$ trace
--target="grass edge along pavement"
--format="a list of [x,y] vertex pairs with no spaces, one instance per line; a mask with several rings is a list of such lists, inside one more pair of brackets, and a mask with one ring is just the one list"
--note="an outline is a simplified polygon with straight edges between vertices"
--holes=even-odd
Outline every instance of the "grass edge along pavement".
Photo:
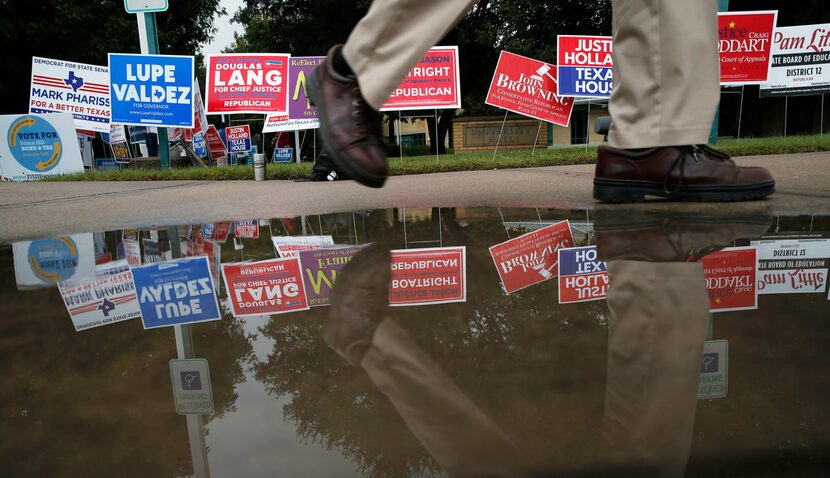
[[[389,157],[390,175],[422,174],[444,172],[520,168],[595,163],[597,146],[574,146],[552,149],[537,148],[535,155],[529,150],[500,151],[494,160],[492,152],[469,153],[441,155],[436,159],[436,155],[398,158]],[[169,180],[253,180],[252,165],[239,166],[200,168],[191,167],[164,170],[142,169],[127,169],[119,171],[91,171],[66,175],[45,177],[42,181],[146,181]],[[733,156],[764,155],[830,151],[830,135],[801,136],[735,139],[723,139],[715,147]],[[309,179],[312,162],[267,164],[266,178],[272,180],[288,180]]]

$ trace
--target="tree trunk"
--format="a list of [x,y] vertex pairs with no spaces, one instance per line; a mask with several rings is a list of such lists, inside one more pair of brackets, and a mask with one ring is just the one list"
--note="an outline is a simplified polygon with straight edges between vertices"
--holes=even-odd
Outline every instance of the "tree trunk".
[[439,148],[437,154],[446,154],[446,150],[445,141],[455,113],[455,110],[451,109],[440,110],[436,138],[436,125],[434,116],[427,118],[428,132],[428,136],[430,139],[430,154],[436,154],[436,146]]

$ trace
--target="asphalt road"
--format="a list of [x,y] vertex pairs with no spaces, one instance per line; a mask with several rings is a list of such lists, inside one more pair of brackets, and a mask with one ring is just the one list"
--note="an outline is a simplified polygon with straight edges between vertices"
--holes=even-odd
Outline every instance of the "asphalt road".
[[588,165],[447,173],[391,177],[383,189],[369,189],[350,181],[327,183],[280,181],[74,182],[58,183],[0,183],[0,241],[4,242],[63,234],[125,228],[214,222],[224,220],[269,218],[398,207],[552,207],[566,209],[616,210],[622,214],[633,211],[670,211],[713,214],[727,213],[808,214],[830,214],[830,152],[785,155],[736,158],[738,164],[764,166],[771,170],[777,182],[777,193],[769,200],[742,203],[675,203],[659,200],[630,205],[606,205],[595,203],[591,196],[594,166]]

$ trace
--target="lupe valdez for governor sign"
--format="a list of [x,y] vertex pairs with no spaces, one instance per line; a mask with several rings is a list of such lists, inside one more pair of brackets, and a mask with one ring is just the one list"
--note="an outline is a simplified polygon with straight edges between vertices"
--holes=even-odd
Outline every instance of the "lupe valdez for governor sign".
[[830,23],[814,25],[807,25],[776,28],[773,35],[772,48],[772,63],[769,73],[768,81],[760,86],[760,97],[811,95],[823,94],[830,91]]
[[288,84],[287,79],[290,54],[269,54],[246,53],[234,54],[209,55],[207,61],[206,114],[245,113],[276,114],[287,115],[288,99]]
[[381,107],[380,111],[395,110],[446,109],[457,109],[461,107],[460,77],[458,46],[437,46],[429,50],[392,93],[389,98]]
[[110,92],[112,107],[112,122],[130,125],[146,125],[162,127],[174,127],[193,128],[193,94],[194,60],[193,56],[119,54],[110,52],[109,56]]
[[72,115],[67,112],[43,115],[32,114],[26,115],[8,115],[0,116],[0,178],[15,181],[37,180],[44,176],[65,174],[83,171],[83,164]]
[[759,84],[767,80],[771,56],[771,42],[777,17],[777,11],[751,11],[749,12],[723,12],[718,14],[718,42],[720,65],[720,84]]
[[486,99],[487,104],[530,117],[567,127],[569,123],[573,107],[574,99],[559,97],[556,93],[557,89],[556,66],[536,60],[511,53],[502,50]]
[[557,73],[557,92],[558,96],[573,97],[609,98],[612,90],[612,36],[594,36],[560,35],[557,39],[557,54],[558,58]]
[[71,112],[77,128],[105,133],[109,132],[110,110],[109,74],[107,67],[37,57],[33,57],[29,107],[29,112],[38,114],[42,113]]

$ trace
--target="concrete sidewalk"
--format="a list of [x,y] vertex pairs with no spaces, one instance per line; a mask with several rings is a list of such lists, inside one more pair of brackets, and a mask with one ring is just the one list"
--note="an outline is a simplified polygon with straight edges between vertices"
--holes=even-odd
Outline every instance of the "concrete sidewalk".
[[0,241],[4,242],[60,234],[118,229],[128,227],[214,222],[224,220],[268,218],[397,207],[540,207],[570,209],[612,209],[624,213],[628,211],[672,211],[694,213],[830,214],[830,152],[736,158],[739,165],[768,167],[777,181],[777,193],[770,200],[741,203],[676,203],[657,201],[628,205],[601,205],[592,200],[593,165],[584,165],[486,171],[475,171],[391,177],[384,188],[377,190],[363,187],[351,181],[323,183],[279,181],[89,182],[44,183],[0,183]]

